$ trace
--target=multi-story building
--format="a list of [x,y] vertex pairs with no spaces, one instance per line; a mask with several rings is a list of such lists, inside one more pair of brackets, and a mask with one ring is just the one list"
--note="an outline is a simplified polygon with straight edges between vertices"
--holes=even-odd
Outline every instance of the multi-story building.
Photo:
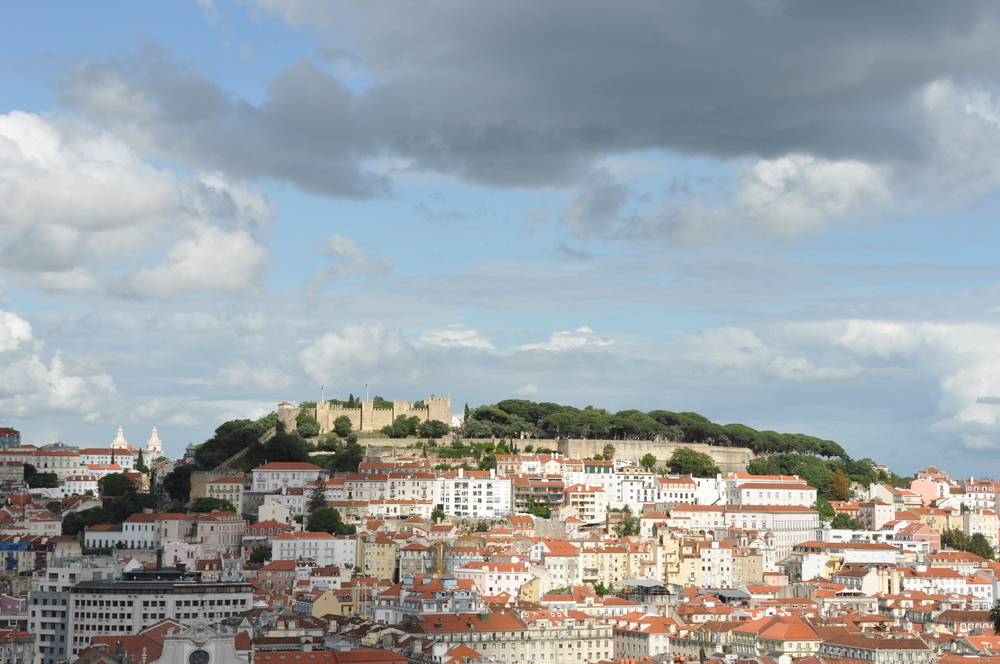
[[671,654],[671,637],[677,634],[677,623],[673,618],[644,614],[637,612],[611,621],[614,626],[615,660],[628,659],[638,660]]
[[550,611],[523,612],[520,616],[514,611],[484,613],[430,614],[401,626],[402,631],[422,638],[431,637],[441,644],[442,652],[461,643],[494,662],[503,663],[547,661],[556,664],[579,664],[592,661],[611,660],[614,654],[612,628],[607,622],[577,611],[558,612]]
[[396,540],[382,532],[358,537],[358,566],[365,576],[392,581],[396,579],[397,557],[397,549],[399,545]]
[[81,474],[81,458],[76,451],[62,450],[42,450],[35,450],[31,461],[39,473],[55,473],[59,480],[64,480],[71,475]]
[[523,474],[510,474],[510,478],[514,511],[520,513],[529,513],[532,508],[540,508],[544,507],[553,510],[559,509],[564,503],[564,482],[562,476],[542,474],[537,475]]
[[575,512],[575,516],[585,522],[603,521],[606,517],[607,509],[606,492],[600,487],[577,484],[566,488],[564,492],[564,508],[569,508],[571,512]]
[[656,503],[676,504],[685,503],[696,504],[697,483],[690,476],[663,476],[655,478],[655,483],[657,487]]
[[8,427],[0,427],[0,448],[5,450],[9,447],[19,447],[21,444],[21,435],[19,431]]
[[71,587],[68,607],[67,656],[70,660],[90,644],[92,637],[134,634],[167,618],[188,626],[198,620],[213,622],[250,610],[253,600],[253,586],[243,581],[201,581],[200,573],[161,569],[125,572],[122,580],[101,580],[83,581]]
[[398,583],[378,594],[374,611],[374,620],[383,624],[396,625],[404,622],[405,617],[444,613],[481,613],[486,609],[481,592],[474,581],[460,579],[453,575],[426,574],[405,577]]
[[804,481],[794,482],[775,482],[761,481],[759,482],[744,482],[727,489],[727,496],[729,504],[748,505],[794,505],[808,507],[816,503],[817,489],[810,486]]
[[230,501],[236,508],[236,513],[241,514],[243,509],[242,500],[243,488],[245,479],[242,475],[241,476],[226,477],[208,482],[207,490],[209,498],[216,498]]
[[512,502],[511,481],[507,478],[497,477],[495,470],[485,471],[467,471],[460,469],[456,471],[447,471],[437,478],[438,488],[437,506],[448,514],[463,517],[490,518],[505,516],[511,513]]
[[77,495],[92,495],[96,495],[98,491],[98,478],[96,475],[84,474],[68,475],[63,485],[64,494],[68,496]]
[[518,597],[521,586],[532,578],[530,563],[519,561],[515,555],[510,562],[471,562],[457,568],[454,573],[455,578],[472,580],[483,594],[492,596],[506,593],[514,597]]
[[124,566],[110,557],[87,556],[77,558],[59,559],[37,574],[37,586],[29,593],[28,600],[29,615],[28,628],[36,640],[36,650],[41,658],[41,664],[52,664],[68,660],[68,624],[71,588],[79,582],[110,579],[122,573]]
[[399,578],[402,580],[415,575],[431,574],[437,572],[443,555],[443,544],[431,543],[411,542],[399,548]]
[[918,664],[925,664],[934,658],[934,650],[920,638],[886,638],[867,636],[856,634],[846,634],[827,638],[819,645],[818,652],[821,657],[866,661],[875,664],[895,664],[899,662]]
[[272,559],[284,560],[312,559],[319,567],[334,566],[356,566],[358,558],[358,540],[352,537],[336,537],[326,532],[286,532],[273,539]]
[[262,492],[269,491],[275,491],[291,487],[304,488],[310,485],[326,473],[323,469],[310,463],[302,462],[273,462],[253,469],[253,483],[254,491]]
[[113,464],[117,465],[125,471],[130,471],[134,468],[135,460],[133,453],[126,449],[112,448],[83,448],[78,450],[80,465],[83,466],[95,465],[100,466],[109,466]]

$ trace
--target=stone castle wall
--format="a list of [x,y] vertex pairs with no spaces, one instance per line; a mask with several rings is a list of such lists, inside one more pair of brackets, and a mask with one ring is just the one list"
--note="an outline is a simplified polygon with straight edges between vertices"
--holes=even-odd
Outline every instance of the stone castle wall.
[[[586,458],[601,454],[606,444],[615,446],[615,459],[629,459],[637,461],[649,452],[657,458],[659,466],[663,466],[677,448],[687,448],[709,455],[724,474],[746,471],[747,464],[754,458],[754,453],[749,448],[712,446],[702,443],[688,443],[660,441],[571,439],[558,441],[558,451],[569,458]],[[544,446],[546,442],[536,443]]]
[[359,408],[347,408],[342,405],[325,402],[318,403],[315,412],[315,417],[320,427],[320,434],[331,433],[334,428],[334,421],[341,416],[346,416],[351,420],[352,430],[365,432],[376,431],[392,424],[395,419],[402,415],[408,417],[416,416],[422,421],[439,420],[451,426],[451,399],[432,396],[421,406],[410,401],[394,400],[392,408],[374,408],[374,401],[362,401]]

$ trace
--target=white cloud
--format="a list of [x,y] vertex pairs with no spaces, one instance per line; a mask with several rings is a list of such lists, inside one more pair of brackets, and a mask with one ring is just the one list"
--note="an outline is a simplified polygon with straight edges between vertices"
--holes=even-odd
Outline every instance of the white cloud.
[[259,286],[267,265],[269,253],[264,247],[259,246],[246,230],[226,231],[214,226],[198,228],[193,236],[180,241],[169,253],[162,264],[152,269],[142,268],[132,282],[137,292],[165,297],[173,297],[186,291],[205,290],[217,290],[233,293],[245,292]]
[[349,326],[338,332],[327,333],[307,347],[300,355],[303,370],[317,382],[329,386],[347,382],[357,384],[374,383],[380,379],[391,376],[395,380],[405,382],[415,380],[420,370],[420,362],[416,350],[404,337],[400,331],[376,326]]
[[215,384],[230,389],[244,389],[248,387],[255,387],[261,389],[284,389],[290,387],[293,382],[293,378],[277,367],[267,365],[252,367],[244,361],[240,360],[223,367],[216,373]]
[[846,368],[823,366],[816,366],[803,357],[788,358],[779,356],[772,361],[768,369],[770,375],[781,380],[802,381],[844,380],[858,377],[862,372],[862,368],[856,365]]
[[331,263],[330,267],[313,271],[310,287],[313,291],[319,288],[324,284],[352,276],[375,276],[387,274],[392,270],[393,264],[387,257],[366,254],[355,241],[335,233],[327,237],[316,249],[319,254],[327,258]]
[[17,348],[23,343],[31,341],[32,337],[32,330],[30,324],[22,318],[13,313],[0,310],[0,352],[12,350]]
[[157,218],[174,213],[181,201],[181,192],[174,178],[142,162],[124,143],[107,133],[83,124],[49,121],[36,114],[15,111],[0,117],[0,224],[13,227],[58,223],[80,229],[100,230],[129,225],[139,219]]
[[[100,291],[101,278],[95,267],[119,272],[132,269],[148,249],[158,249],[179,238],[183,251],[190,251],[192,233],[207,241],[215,231],[205,230],[212,221],[243,231],[265,228],[274,215],[274,204],[265,196],[214,173],[185,179],[144,162],[125,142],[103,130],[71,118],[44,116],[16,111],[0,116],[0,241],[0,272],[23,284],[47,290],[73,292]],[[247,244],[248,234],[230,236],[238,247],[252,249],[248,257],[253,270],[259,270],[260,250]],[[148,292],[174,293],[172,286],[162,289],[143,282]],[[222,290],[240,289],[229,279],[220,280]]]
[[53,352],[50,359],[46,359],[44,344],[34,339],[30,324],[18,315],[0,310],[0,393],[0,411],[14,417],[35,417],[46,413],[61,412],[84,414],[95,410],[104,399],[117,393],[114,382],[106,373],[79,374],[67,366],[60,351]]
[[845,216],[848,212],[860,212],[863,208],[887,205],[893,200],[883,169],[857,160],[832,161],[801,154],[791,154],[774,160],[761,160],[742,172],[738,184],[735,198],[737,205],[747,210],[764,228],[778,236],[791,238],[823,229],[829,219]]
[[933,142],[932,163],[924,186],[936,194],[951,197],[958,195],[982,195],[1000,184],[1000,103],[993,91],[982,87],[958,84],[949,79],[941,79],[926,86],[920,100],[927,119],[928,131]]
[[521,345],[517,350],[542,350],[555,351],[578,350],[613,345],[613,341],[595,334],[589,326],[582,326],[573,331],[566,331],[552,332],[549,341],[540,343]]
[[478,332],[461,325],[451,325],[448,329],[429,331],[422,334],[419,341],[426,344],[440,346],[452,346],[474,348],[485,350],[494,349],[494,345],[489,340],[479,336]]
[[537,396],[540,392],[539,388],[533,384],[528,384],[518,389],[514,390],[514,394],[518,396],[525,397],[532,397]]

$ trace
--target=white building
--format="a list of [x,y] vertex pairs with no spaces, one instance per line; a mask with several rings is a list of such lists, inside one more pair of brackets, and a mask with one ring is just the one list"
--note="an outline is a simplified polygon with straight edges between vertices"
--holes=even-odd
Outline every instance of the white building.
[[65,495],[69,496],[74,495],[85,495],[89,490],[93,495],[97,495],[98,487],[98,478],[96,475],[84,474],[72,475],[67,477],[63,487]]
[[340,538],[324,532],[288,532],[274,538],[272,545],[272,560],[285,560],[312,559],[318,567],[356,565],[357,561],[358,544],[356,538]]
[[275,491],[291,487],[298,488],[306,488],[326,473],[323,469],[310,463],[302,462],[273,462],[253,469],[253,486],[255,491]]
[[446,514],[465,517],[489,518],[510,515],[512,508],[512,487],[510,479],[497,477],[495,471],[467,471],[461,469],[446,472],[436,479],[438,500],[437,504]]

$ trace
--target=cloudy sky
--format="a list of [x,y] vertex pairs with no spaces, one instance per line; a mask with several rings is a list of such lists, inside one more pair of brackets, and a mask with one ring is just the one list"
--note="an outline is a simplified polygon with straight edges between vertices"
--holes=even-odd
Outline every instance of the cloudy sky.
[[265,414],[278,402],[363,394],[409,399],[451,394],[456,409],[513,397],[610,408],[695,410],[718,422],[818,435],[907,473],[934,462],[955,474],[988,474],[1000,456],[1000,227],[1000,11],[992,3],[636,2],[329,2],[325,0],[192,0],[168,3],[105,2],[99,12],[78,2],[14,3],[0,26],[0,425],[19,428],[29,443],[106,444],[122,422],[131,441],[142,443],[155,423],[170,455],[204,439],[223,420]]

